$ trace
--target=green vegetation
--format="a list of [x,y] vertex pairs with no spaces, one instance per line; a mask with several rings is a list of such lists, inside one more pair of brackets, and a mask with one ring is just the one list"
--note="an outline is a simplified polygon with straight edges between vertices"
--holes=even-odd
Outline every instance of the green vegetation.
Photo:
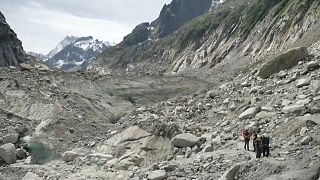
[[264,17],[268,14],[269,10],[283,0],[255,0],[257,1],[253,1],[251,6],[250,6],[248,10],[245,14],[241,28],[241,32],[245,38],[246,37],[247,37],[256,24],[260,21],[264,19]]
[[228,15],[230,12],[230,10],[225,10],[227,11],[222,11],[218,13],[213,15],[209,15],[198,18],[195,20],[190,22],[182,31],[183,31],[181,35],[180,35],[178,39],[177,44],[178,49],[182,49],[186,47],[190,41],[194,41],[200,39],[204,36],[206,32],[210,32],[217,29],[222,23],[224,19],[228,17]]

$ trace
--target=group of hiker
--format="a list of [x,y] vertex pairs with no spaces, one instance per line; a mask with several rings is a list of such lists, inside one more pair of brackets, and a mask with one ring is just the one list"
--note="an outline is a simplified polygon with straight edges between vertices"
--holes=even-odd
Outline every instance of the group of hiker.
[[253,145],[253,150],[256,154],[256,158],[261,158],[261,153],[263,156],[264,157],[269,157],[270,153],[269,142],[270,144],[270,139],[267,135],[267,134],[259,132],[254,130],[250,132],[248,129],[244,129],[242,130],[242,134],[244,141],[244,149],[248,151],[250,151],[249,144],[251,139],[252,139]]

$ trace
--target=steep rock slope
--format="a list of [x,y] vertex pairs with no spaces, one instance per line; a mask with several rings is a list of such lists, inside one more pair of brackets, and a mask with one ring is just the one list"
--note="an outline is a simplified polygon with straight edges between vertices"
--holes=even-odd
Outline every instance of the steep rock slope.
[[26,61],[26,55],[23,49],[21,41],[18,39],[16,34],[10,27],[7,23],[5,18],[1,12],[0,13],[0,66],[13,66],[23,62]]
[[128,35],[127,35],[119,45],[125,47],[134,45],[153,39],[155,40],[159,38],[165,37],[175,31],[189,21],[208,12],[213,3],[213,0],[202,0],[198,1],[192,0],[174,0],[169,4],[164,6],[161,11],[159,17],[154,21],[150,23],[146,22],[147,23],[142,23],[135,27],[135,29]]
[[215,76],[214,72],[229,71],[222,76],[233,76],[240,72],[239,69],[243,69],[251,63],[257,63],[256,61],[265,59],[266,55],[271,55],[294,46],[302,45],[309,46],[319,38],[318,24],[320,2],[315,0],[291,1],[286,0],[282,1],[277,0],[265,1],[252,0],[248,1],[240,0],[230,0],[223,4],[218,5],[214,10],[188,23],[172,34],[162,39],[146,41],[138,45],[127,47],[118,46],[107,50],[98,57],[96,62],[91,67],[92,70],[99,70],[103,69],[115,73],[121,73],[125,70],[134,73],[140,72],[159,73],[167,73],[171,74],[180,73],[188,73],[195,72],[219,79]]
[[158,19],[151,23],[151,36],[154,38],[161,38],[166,36],[170,34],[175,31],[187,22],[194,18],[204,14],[208,12],[209,11],[212,4],[212,0],[202,0],[198,1],[190,0],[174,0],[168,5],[164,5],[164,6],[161,11]]

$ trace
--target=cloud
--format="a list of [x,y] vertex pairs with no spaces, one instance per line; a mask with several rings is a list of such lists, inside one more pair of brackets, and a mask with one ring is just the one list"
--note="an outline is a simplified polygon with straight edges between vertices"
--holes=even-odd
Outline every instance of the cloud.
[[6,17],[8,22],[22,41],[25,50],[46,53],[53,49],[56,44],[67,35],[84,36],[92,36],[104,41],[118,42],[134,28],[138,23],[154,20],[158,15],[164,3],[167,3],[172,0],[82,0],[14,0],[10,1],[6,0],[0,0],[0,9]]

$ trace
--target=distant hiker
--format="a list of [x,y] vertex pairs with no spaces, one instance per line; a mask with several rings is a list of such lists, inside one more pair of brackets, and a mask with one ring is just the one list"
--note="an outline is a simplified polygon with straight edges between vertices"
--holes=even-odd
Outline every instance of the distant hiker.
[[270,151],[269,146],[269,142],[270,138],[266,135],[268,134],[264,134],[264,136],[263,134],[261,138],[262,144],[262,149],[263,157],[269,157]]
[[253,148],[254,148],[253,152],[255,152],[256,151],[255,142],[256,144],[257,134],[254,130],[252,136],[253,144]]
[[262,148],[262,144],[261,137],[262,136],[258,135],[256,141],[255,142],[255,146],[256,158],[261,158]]
[[242,131],[242,135],[245,143],[244,148],[244,149],[249,151],[249,146],[250,138],[250,134],[247,129],[243,129]]

